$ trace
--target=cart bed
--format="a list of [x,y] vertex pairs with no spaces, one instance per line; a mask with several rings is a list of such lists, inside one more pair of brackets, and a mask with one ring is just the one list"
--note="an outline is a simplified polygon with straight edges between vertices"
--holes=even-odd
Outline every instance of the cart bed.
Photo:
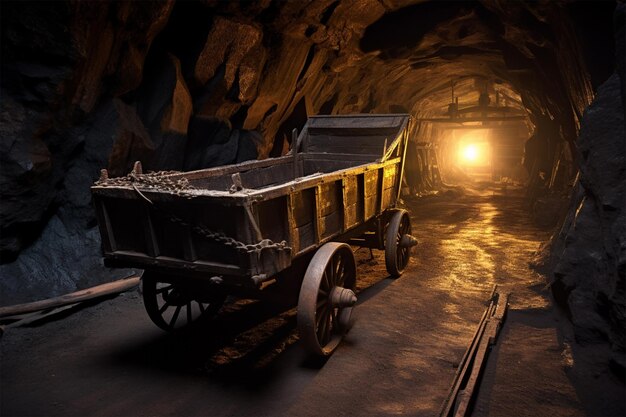
[[409,121],[409,115],[357,115],[353,116],[311,116],[298,137],[296,146],[297,152],[281,157],[183,173],[143,174],[137,172],[125,181],[101,179],[92,190],[102,237],[106,265],[166,270],[169,274],[202,278],[220,276],[231,285],[255,284],[289,267],[295,258],[312,250],[330,240],[346,240],[367,230],[367,224],[395,205],[399,194]]

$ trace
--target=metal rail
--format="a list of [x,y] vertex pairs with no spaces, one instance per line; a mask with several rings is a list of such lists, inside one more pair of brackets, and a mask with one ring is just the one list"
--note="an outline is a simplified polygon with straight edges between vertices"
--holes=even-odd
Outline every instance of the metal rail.
[[475,395],[477,386],[490,349],[495,343],[501,326],[505,318],[508,302],[509,294],[501,294],[496,291],[498,287],[494,286],[489,304],[482,316],[470,345],[466,351],[456,373],[451,389],[442,406],[439,417],[461,417],[469,415],[470,407]]

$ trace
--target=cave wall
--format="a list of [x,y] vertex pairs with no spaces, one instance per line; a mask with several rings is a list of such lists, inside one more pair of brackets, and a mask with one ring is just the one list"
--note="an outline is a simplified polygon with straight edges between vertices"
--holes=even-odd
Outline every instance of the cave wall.
[[581,343],[594,344],[610,342],[612,350],[609,358],[614,370],[623,378],[626,373],[626,116],[624,56],[626,58],[626,6],[622,2],[615,11],[615,30],[617,71],[600,86],[593,102],[585,111],[577,144],[579,167],[579,181],[573,191],[569,212],[553,243],[551,268],[554,272],[553,290],[555,297],[568,312],[575,327],[576,340]]

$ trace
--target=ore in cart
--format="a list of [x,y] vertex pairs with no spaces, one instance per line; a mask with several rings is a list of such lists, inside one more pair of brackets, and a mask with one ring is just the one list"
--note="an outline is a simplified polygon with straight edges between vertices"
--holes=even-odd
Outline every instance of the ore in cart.
[[298,327],[304,346],[314,354],[326,356],[332,353],[350,327],[350,318],[356,302],[356,265],[351,245],[384,250],[387,270],[394,277],[400,276],[409,262],[411,248],[416,242],[411,235],[410,217],[405,210],[397,209],[411,118],[401,115],[316,116],[309,118],[300,135],[293,134],[292,149],[286,156],[197,171],[142,173],[140,162],[127,177],[109,178],[105,170],[92,189],[102,240],[105,265],[112,267],[134,267],[145,269],[142,281],[144,303],[148,314],[155,324],[167,331],[216,314],[228,294],[260,297],[277,283],[296,282]]

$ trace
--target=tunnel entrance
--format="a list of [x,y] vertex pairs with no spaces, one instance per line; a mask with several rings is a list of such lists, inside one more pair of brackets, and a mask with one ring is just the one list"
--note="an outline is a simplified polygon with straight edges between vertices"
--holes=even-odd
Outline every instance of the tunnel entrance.
[[452,184],[458,182],[461,176],[474,181],[484,181],[509,182],[527,186],[530,173],[526,171],[523,164],[525,156],[525,145],[530,135],[526,124],[515,124],[490,127],[475,126],[469,127],[453,127],[439,129],[435,142],[439,150],[439,155],[441,174],[444,180]]

